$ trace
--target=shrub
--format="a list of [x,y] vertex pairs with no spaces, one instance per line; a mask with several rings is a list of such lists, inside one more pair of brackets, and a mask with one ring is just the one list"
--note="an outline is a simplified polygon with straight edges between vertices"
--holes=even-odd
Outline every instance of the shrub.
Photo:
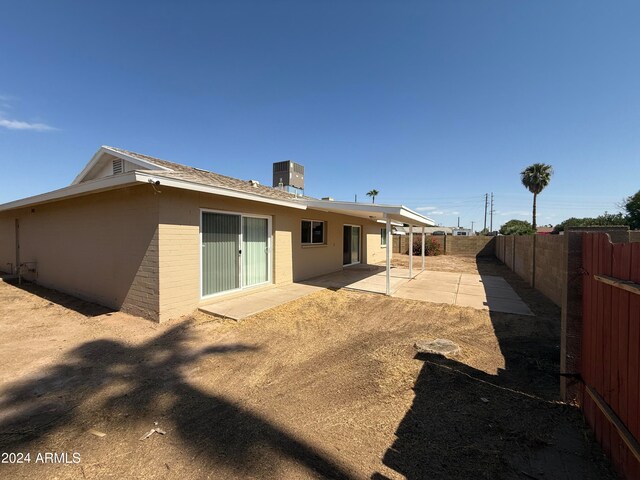
[[[429,236],[425,236],[425,256],[436,256],[441,254],[441,248],[440,243]],[[422,239],[418,234],[417,238],[414,238],[413,247],[413,254],[417,256],[422,256]]]

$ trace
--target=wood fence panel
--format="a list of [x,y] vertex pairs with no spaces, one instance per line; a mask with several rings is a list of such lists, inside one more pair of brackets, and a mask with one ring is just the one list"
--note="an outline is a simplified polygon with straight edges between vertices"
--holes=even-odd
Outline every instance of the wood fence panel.
[[583,328],[581,366],[581,373],[584,384],[582,410],[597,439],[616,467],[627,478],[640,478],[640,374],[640,295],[634,292],[635,286],[621,285],[619,281],[630,281],[640,284],[640,243],[612,244],[606,234],[588,234],[583,235],[583,267],[585,274],[583,285]]

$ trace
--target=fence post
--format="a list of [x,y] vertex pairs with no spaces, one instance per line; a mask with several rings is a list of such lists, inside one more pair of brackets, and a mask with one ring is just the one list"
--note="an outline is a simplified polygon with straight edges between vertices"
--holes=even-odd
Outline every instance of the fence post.
[[[582,327],[582,299],[583,295],[582,254],[582,232],[567,229],[564,236],[565,240],[563,248],[562,283],[563,287],[561,309],[560,372],[564,374],[573,374],[580,373],[580,362]],[[569,377],[562,375],[560,379],[560,391],[561,399],[566,402],[576,402],[581,403],[579,384],[575,377]]]
[[[607,233],[613,243],[623,243],[628,241],[628,227],[607,226],[603,227],[568,227],[565,231],[565,239],[563,253],[562,280],[563,288],[561,305],[562,309],[561,319],[560,366],[561,373],[580,373],[581,363],[582,318],[583,308],[583,268],[582,236],[586,233]],[[560,388],[561,398],[567,402],[576,401],[581,405],[580,390],[576,381],[561,375]]]
[[533,238],[532,257],[532,273],[531,284],[532,288],[535,288],[536,268],[536,260],[537,238],[537,234],[534,234]]

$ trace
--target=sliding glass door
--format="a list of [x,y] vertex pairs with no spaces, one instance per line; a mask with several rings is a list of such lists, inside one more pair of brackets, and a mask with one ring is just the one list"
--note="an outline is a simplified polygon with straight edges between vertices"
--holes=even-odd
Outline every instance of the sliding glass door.
[[361,244],[360,227],[351,225],[344,225],[343,230],[343,265],[348,265],[360,263],[361,260],[360,249]]
[[269,282],[270,278],[269,272],[270,268],[269,254],[270,240],[270,223],[268,217],[256,217],[232,214],[203,211],[201,224],[202,246],[201,282],[202,286],[201,295],[204,297]]

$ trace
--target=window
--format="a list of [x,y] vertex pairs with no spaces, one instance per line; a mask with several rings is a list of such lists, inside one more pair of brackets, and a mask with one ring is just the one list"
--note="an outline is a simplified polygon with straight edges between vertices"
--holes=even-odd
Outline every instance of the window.
[[301,237],[301,243],[309,245],[310,244],[325,244],[325,222],[321,221],[302,220]]
[[381,231],[381,246],[386,246],[387,244],[387,240],[386,235],[387,231],[386,228],[382,228]]

